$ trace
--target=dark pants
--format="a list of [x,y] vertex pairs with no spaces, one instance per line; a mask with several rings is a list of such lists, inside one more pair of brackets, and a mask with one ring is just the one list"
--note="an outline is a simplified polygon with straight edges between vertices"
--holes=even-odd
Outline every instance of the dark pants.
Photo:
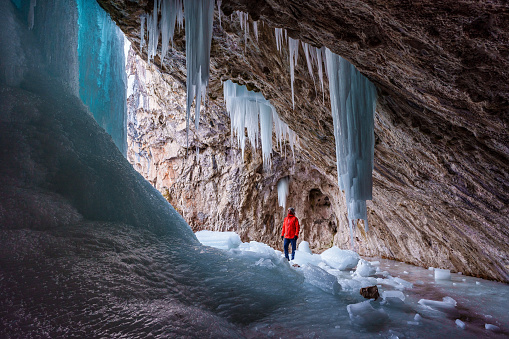
[[285,257],[289,260],[290,260],[289,258],[288,247],[291,242],[292,250],[292,255],[291,259],[294,260],[295,255],[296,245],[297,238],[295,237],[291,239],[285,238],[284,239],[284,249]]

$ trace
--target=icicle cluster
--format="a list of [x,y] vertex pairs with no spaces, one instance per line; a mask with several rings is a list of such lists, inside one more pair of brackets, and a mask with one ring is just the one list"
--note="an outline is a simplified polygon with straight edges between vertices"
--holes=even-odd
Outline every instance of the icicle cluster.
[[[275,37],[277,50],[281,52],[283,47],[283,42],[286,41],[289,49],[289,59],[291,83],[292,95],[292,102],[293,108],[295,108],[294,93],[295,69],[298,61],[299,43],[299,39],[293,39],[287,36],[287,31],[282,28],[275,28]],[[318,48],[310,45],[302,41],[302,48],[303,48],[309,73],[314,82],[315,80],[313,66],[316,65],[319,80],[321,85],[322,97],[324,102],[324,91],[323,64],[325,60],[323,60],[324,52],[324,48]]]
[[[157,49],[159,41],[159,37],[161,34],[161,46],[160,58],[162,62],[168,51],[170,40],[173,45],[173,38],[176,22],[181,29],[183,26],[183,0],[155,0],[153,10],[151,14],[144,14],[140,16],[141,26],[141,37],[140,48],[143,48],[145,41],[145,27],[146,25],[148,38],[147,48],[148,62],[150,63],[154,58],[157,53]],[[160,23],[158,19],[160,11],[161,17]]]
[[283,207],[284,210],[286,210],[286,203],[289,191],[289,182],[288,177],[284,177],[278,181],[277,186],[278,196],[278,200],[279,206]]
[[270,156],[272,152],[272,132],[274,127],[279,148],[284,150],[283,143],[284,140],[288,140],[293,153],[297,136],[279,117],[274,107],[264,98],[262,94],[250,91],[244,86],[236,84],[229,80],[223,84],[226,107],[231,119],[231,134],[237,136],[238,143],[244,156],[245,144],[245,130],[247,127],[247,136],[254,150],[261,143],[264,164],[267,166],[270,162]]
[[189,126],[191,106],[196,96],[195,117],[195,125],[197,129],[199,125],[200,109],[202,97],[205,99],[206,89],[208,85],[209,75],[211,42],[212,38],[213,22],[214,0],[203,0],[199,1],[185,0],[184,4],[186,43],[186,55],[187,77],[186,83],[187,87],[187,112],[186,116],[187,126],[187,136],[189,133]]
[[374,147],[374,114],[376,106],[376,91],[375,86],[346,60],[326,49],[327,71],[328,76],[336,146],[337,168],[339,185],[345,192],[348,210],[349,224],[352,229],[353,219],[364,219],[366,231],[368,230],[366,200],[372,200],[372,178]]
[[[144,43],[144,25],[146,21],[148,37],[147,53],[149,62],[153,59],[157,52],[158,41],[160,32],[162,39],[162,45],[160,57],[162,62],[168,51],[169,43],[173,41],[173,35],[176,22],[182,28],[184,16],[185,18],[186,46],[187,86],[187,99],[186,130],[188,136],[191,107],[196,97],[195,118],[195,124],[198,129],[201,102],[205,95],[209,77],[210,57],[213,23],[214,0],[155,0],[152,13],[141,17],[141,48]],[[161,11],[161,21],[158,25],[158,17]],[[182,15],[182,4],[184,8],[184,15]]]

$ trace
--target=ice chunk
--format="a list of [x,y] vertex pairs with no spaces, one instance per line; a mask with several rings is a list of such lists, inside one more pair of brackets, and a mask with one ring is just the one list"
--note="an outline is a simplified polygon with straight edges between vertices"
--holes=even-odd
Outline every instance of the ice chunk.
[[500,331],[500,327],[497,326],[492,324],[487,324],[486,322],[485,327],[485,329],[488,330],[495,332],[499,332]]
[[363,259],[360,259],[357,265],[357,266],[356,270],[354,274],[357,276],[363,277],[367,277],[375,274],[376,272],[376,268],[372,266],[369,262]]
[[203,230],[204,231],[199,231],[195,234],[198,239],[203,245],[225,250],[229,250],[233,248],[237,248],[242,243],[239,235],[234,232],[218,232]]
[[371,304],[369,300],[363,302],[355,304],[351,304],[347,306],[347,310],[349,314],[350,319],[353,324],[360,326],[369,328],[372,327],[376,327],[383,324],[389,319],[387,313],[382,309],[374,309]]
[[450,270],[446,269],[441,269],[437,268],[434,270],[434,274],[435,280],[450,280],[451,278]]
[[389,298],[394,298],[399,299],[402,301],[406,300],[405,299],[405,295],[400,291],[384,291],[382,294],[382,298],[385,300]]
[[360,258],[357,253],[349,250],[342,250],[335,246],[325,251],[321,255],[322,259],[330,266],[337,269],[342,270],[346,270],[354,268],[357,264]]
[[413,284],[405,280],[395,276],[394,281],[397,283],[401,285],[405,288],[413,288]]
[[288,177],[284,177],[278,181],[277,186],[278,196],[278,200],[279,206],[283,207],[283,208],[286,212],[286,201],[289,191],[289,182]]
[[301,241],[298,247],[298,249],[299,251],[307,253],[312,254],[312,252],[307,241]]
[[417,313],[416,315],[415,313],[414,320],[415,321],[417,321],[418,322],[422,320],[422,319],[421,315]]
[[443,301],[437,301],[424,299],[420,299],[418,303],[424,306],[440,311],[446,311],[455,309],[457,302],[453,299],[450,297],[445,297],[444,296]]
[[306,252],[307,251],[300,250],[301,246],[299,244],[299,250],[296,251],[295,256],[294,263],[303,266],[307,264],[312,264],[316,266],[320,265],[320,263],[324,264],[323,263],[321,256],[318,254],[314,254]]
[[311,264],[306,265],[302,266],[302,271],[304,275],[306,282],[322,290],[327,293],[333,294],[337,294],[341,291],[341,287],[338,282],[336,277],[330,274],[324,270],[316,266]]
[[462,321],[460,319],[456,319],[455,322],[456,326],[462,329],[465,329],[466,328],[466,324]]

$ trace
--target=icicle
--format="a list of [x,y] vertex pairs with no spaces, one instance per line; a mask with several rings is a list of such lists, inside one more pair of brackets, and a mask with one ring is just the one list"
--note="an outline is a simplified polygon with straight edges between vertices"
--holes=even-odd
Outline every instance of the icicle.
[[287,198],[289,191],[289,182],[288,177],[284,177],[278,181],[277,186],[278,196],[278,200],[279,206],[283,207],[285,211],[286,209],[286,204]]
[[28,15],[28,26],[30,30],[32,30],[34,26],[34,16],[35,12],[36,0],[30,0],[29,10]]
[[160,53],[161,63],[162,63],[168,51],[170,40],[173,46],[173,39],[176,22],[179,15],[182,11],[182,0],[163,0],[161,8],[161,19],[160,26],[162,43],[161,54]]
[[195,117],[195,123],[197,129],[199,125],[199,120],[201,100],[202,96],[205,98],[207,85],[208,85],[210,61],[210,53],[213,24],[213,20],[214,0],[184,0],[184,6],[186,41],[187,90],[186,125],[186,145],[188,146],[189,125],[191,108],[193,102],[196,96]]
[[217,3],[218,13],[220,25],[222,28],[221,21],[221,6],[222,0],[217,0],[216,3]]
[[143,14],[141,15],[140,16],[141,25],[140,34],[140,49],[141,51],[145,43],[145,24],[146,16],[147,15]]
[[253,21],[253,31],[254,31],[257,42],[258,42],[258,28],[257,21]]
[[154,0],[154,8],[152,13],[147,16],[148,43],[147,50],[148,62],[149,64],[156,54],[158,44],[159,34],[158,16],[161,0]]
[[339,185],[345,192],[349,219],[364,219],[367,227],[367,219],[366,200],[372,200],[372,178],[374,147],[374,116],[376,105],[376,91],[374,85],[351,65],[348,61],[338,56],[326,49],[327,72],[328,76],[336,146],[336,151],[338,178]]
[[275,28],[275,35],[277,50],[281,52],[283,39],[283,29],[281,28]]
[[318,68],[318,74],[321,86],[322,96],[323,102],[324,104],[324,83],[323,72],[322,53],[322,48],[316,48],[315,46],[316,61]]
[[302,41],[302,45],[304,52],[308,69],[309,73],[313,80],[314,82],[314,75],[312,65],[312,58],[310,55],[309,49],[310,47],[307,43],[303,42]]
[[249,34],[248,15],[248,13],[245,13],[240,11],[236,11],[236,12],[239,17],[240,25],[242,30],[243,28],[244,32],[244,36],[245,44],[244,46],[246,50],[247,42],[247,38]]
[[354,220],[353,220],[349,218],[348,220],[350,233],[351,243],[352,251],[355,251],[354,236],[353,227],[354,229]]
[[288,39],[289,53],[290,69],[291,77],[291,81],[292,99],[293,109],[295,109],[294,92],[294,80],[295,66],[297,65],[299,40],[296,40],[289,37]]

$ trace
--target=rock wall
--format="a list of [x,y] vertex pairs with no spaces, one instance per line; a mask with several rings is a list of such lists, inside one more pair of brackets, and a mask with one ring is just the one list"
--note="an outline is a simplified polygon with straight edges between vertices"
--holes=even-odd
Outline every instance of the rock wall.
[[[309,231],[309,235],[323,238],[313,247],[322,248],[330,244],[330,237],[335,231],[334,243],[342,247],[348,246],[348,234],[341,194],[335,188],[335,157],[328,91],[322,93],[308,72],[302,52],[295,73],[296,109],[292,108],[287,44],[279,54],[275,49],[274,27],[285,27],[289,35],[320,47],[324,45],[348,59],[377,85],[379,97],[375,122],[375,160],[373,201],[367,205],[371,231],[365,234],[360,224],[356,229],[356,246],[361,254],[386,256],[419,265],[445,268],[509,282],[509,207],[509,140],[507,125],[509,102],[508,55],[509,35],[507,6],[502,2],[433,1],[407,2],[373,1],[322,1],[308,2],[223,0],[223,26],[215,21],[211,56],[210,107],[221,99],[221,80],[232,79],[262,92],[276,107],[281,117],[301,137],[296,162],[309,169],[301,181],[314,183],[294,191],[317,200],[321,193],[328,197],[337,223],[335,228],[326,211],[316,212],[313,224],[328,225],[328,230]],[[98,0],[126,33],[139,54],[146,57],[146,51],[139,49],[139,15],[151,9],[151,1],[134,3],[122,0]],[[250,181],[237,177],[233,166],[230,175],[235,183],[243,183],[235,208],[230,209],[231,220],[238,221],[239,229],[259,218],[269,207],[256,199],[261,197]],[[158,68],[177,83],[185,83],[184,40],[180,32],[170,56],[163,61],[154,59]],[[259,20],[259,38],[255,38],[252,33],[245,39],[234,10],[248,11],[251,19]],[[276,201],[273,184],[291,169],[282,161],[271,180],[267,181],[268,201]],[[188,172],[183,165],[179,172],[195,179],[205,171],[202,165]],[[251,239],[267,241],[254,228],[264,229],[264,223],[254,223]],[[219,109],[213,114],[228,132],[226,115]],[[246,203],[250,206],[260,206],[261,213],[246,213],[241,209]],[[254,160],[244,159],[244,169],[254,169],[249,173],[256,173]],[[209,155],[201,136],[197,139],[203,155]],[[234,187],[218,186],[218,192]],[[313,169],[319,173],[319,178],[312,178]],[[303,200],[301,209],[309,211]],[[228,136],[220,147],[226,147]]]
[[[328,177],[297,153],[294,158],[288,145],[282,150],[283,156],[275,150],[270,168],[264,168],[260,150],[255,150],[248,144],[243,158],[234,138],[232,142],[229,120],[222,100],[209,100],[201,115],[200,126],[197,132],[192,123],[189,138],[189,152],[186,157],[185,89],[177,82],[154,66],[146,63],[131,48],[129,52],[127,67],[129,88],[128,107],[128,159],[137,171],[162,193],[195,231],[204,229],[222,231],[236,231],[244,241],[262,241],[276,248],[282,247],[280,236],[285,211],[278,203],[277,182],[284,177],[290,177],[290,190],[286,206],[295,206],[302,228],[300,240],[307,240],[315,251],[319,252],[331,246],[338,231],[339,212],[343,209],[336,201],[342,202],[334,177]],[[200,151],[197,158],[196,147]]]

